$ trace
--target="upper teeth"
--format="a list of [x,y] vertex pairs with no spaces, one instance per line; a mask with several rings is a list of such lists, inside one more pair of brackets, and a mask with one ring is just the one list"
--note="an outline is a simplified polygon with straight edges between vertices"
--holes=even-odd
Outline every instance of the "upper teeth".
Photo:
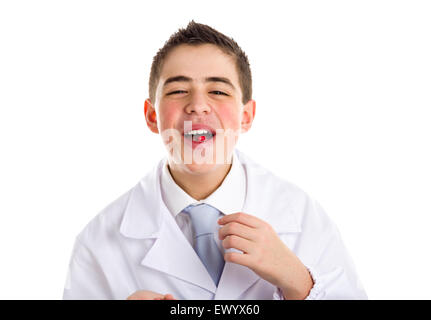
[[189,135],[193,135],[206,134],[210,134],[211,132],[207,130],[203,130],[205,129],[201,130],[192,130],[184,134]]

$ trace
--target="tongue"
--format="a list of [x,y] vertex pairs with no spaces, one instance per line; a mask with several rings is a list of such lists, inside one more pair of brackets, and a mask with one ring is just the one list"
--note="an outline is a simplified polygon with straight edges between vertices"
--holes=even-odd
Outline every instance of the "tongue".
[[193,140],[195,142],[205,142],[205,141],[210,139],[213,137],[211,136],[204,135],[200,134],[202,135],[193,135],[192,141]]

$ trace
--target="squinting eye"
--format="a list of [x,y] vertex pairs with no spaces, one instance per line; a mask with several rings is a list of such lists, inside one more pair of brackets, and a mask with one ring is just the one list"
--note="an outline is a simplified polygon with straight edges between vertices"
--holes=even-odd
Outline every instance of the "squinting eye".
[[174,91],[167,94],[168,95],[170,95],[180,93],[186,93],[186,91],[180,90],[176,90],[178,91]]
[[217,95],[226,95],[227,97],[227,94],[223,92],[219,91],[213,91],[210,93],[215,93]]

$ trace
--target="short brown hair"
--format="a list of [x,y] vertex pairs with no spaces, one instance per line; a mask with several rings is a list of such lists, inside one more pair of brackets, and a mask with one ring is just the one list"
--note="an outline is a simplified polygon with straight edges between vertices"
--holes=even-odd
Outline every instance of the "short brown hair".
[[176,47],[182,44],[194,45],[207,44],[214,44],[227,54],[234,57],[240,85],[242,92],[242,101],[244,105],[252,98],[252,80],[250,67],[247,55],[245,53],[232,38],[230,38],[207,25],[197,23],[192,20],[185,29],[180,29],[169,38],[153,58],[149,81],[149,92],[150,100],[155,104],[155,94],[164,60],[168,54]]

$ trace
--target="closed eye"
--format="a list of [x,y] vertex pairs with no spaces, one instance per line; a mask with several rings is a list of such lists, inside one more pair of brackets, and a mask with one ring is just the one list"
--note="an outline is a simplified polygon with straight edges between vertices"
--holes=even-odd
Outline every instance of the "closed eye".
[[[187,91],[181,90],[177,90],[172,92],[171,92],[166,95],[180,94],[183,93],[187,93]],[[213,91],[209,92],[212,93],[216,95],[223,95],[227,96],[229,95],[221,91],[219,91],[215,90],[217,91]]]
[[224,95],[228,96],[229,95],[225,93],[220,91],[213,91],[210,93],[215,93],[217,95]]
[[167,94],[168,95],[170,95],[180,93],[186,93],[186,91],[180,90],[176,90],[178,91],[174,91]]

